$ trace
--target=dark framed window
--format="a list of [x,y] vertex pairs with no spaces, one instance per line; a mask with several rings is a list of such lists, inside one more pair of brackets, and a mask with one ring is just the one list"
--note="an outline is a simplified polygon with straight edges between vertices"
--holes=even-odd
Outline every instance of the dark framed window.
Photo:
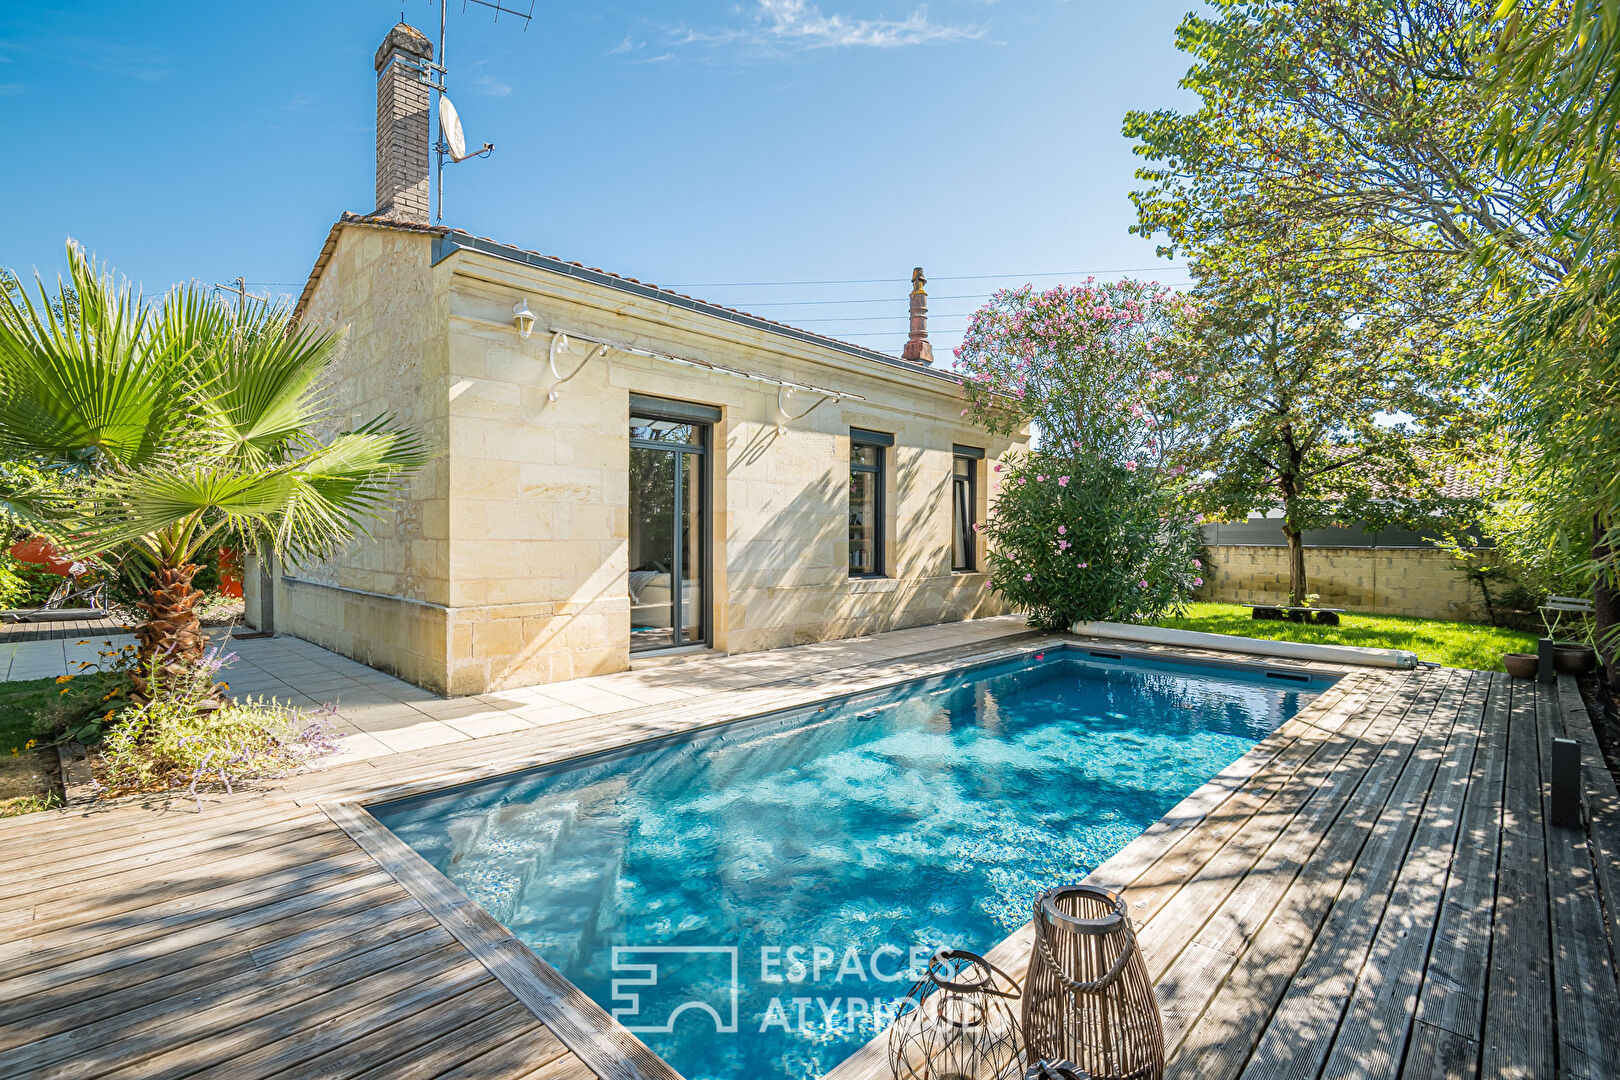
[[952,493],[952,570],[959,572],[970,572],[976,570],[976,550],[975,535],[979,457],[965,455],[959,451],[953,458]]
[[632,394],[629,428],[629,589],[632,652],[701,646],[710,642],[709,593],[712,515],[708,462],[712,424],[720,419],[719,409],[690,403],[655,399]]
[[848,519],[849,523],[849,573],[851,577],[881,577],[885,574],[884,560],[885,538],[884,522],[885,508],[884,473],[886,449],[893,445],[893,436],[852,428],[851,433]]

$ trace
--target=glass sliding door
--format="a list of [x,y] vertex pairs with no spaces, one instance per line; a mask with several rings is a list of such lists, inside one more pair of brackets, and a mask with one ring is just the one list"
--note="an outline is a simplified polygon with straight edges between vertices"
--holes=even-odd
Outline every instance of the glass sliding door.
[[[710,424],[678,416],[660,415],[644,402],[635,402],[630,422],[629,546],[629,591],[631,606],[631,649],[636,652],[704,644],[708,639],[707,551],[709,530],[708,459]],[[672,413],[681,403],[670,403]]]

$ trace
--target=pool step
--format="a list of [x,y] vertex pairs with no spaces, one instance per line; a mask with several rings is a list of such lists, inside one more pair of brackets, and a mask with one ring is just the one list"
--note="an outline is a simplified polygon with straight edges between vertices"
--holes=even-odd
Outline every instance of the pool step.
[[457,834],[450,858],[449,876],[471,897],[503,923],[512,918],[517,899],[536,866],[548,860],[580,811],[578,799],[562,802],[502,806],[451,826]]

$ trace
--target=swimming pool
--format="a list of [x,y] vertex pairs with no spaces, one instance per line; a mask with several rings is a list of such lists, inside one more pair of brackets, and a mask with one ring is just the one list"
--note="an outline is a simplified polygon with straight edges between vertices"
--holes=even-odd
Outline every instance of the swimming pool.
[[369,808],[376,817],[691,1080],[807,1080],[824,1074],[883,1027],[885,1009],[909,987],[908,972],[941,945],[985,951],[1023,924],[1037,891],[1083,877],[1332,683],[1331,677],[1240,666],[1186,664],[1060,647],[879,691]]

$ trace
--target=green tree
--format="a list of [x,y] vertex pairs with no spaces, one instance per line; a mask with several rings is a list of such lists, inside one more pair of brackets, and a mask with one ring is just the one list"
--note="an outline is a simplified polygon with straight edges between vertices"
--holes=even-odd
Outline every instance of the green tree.
[[97,268],[77,246],[68,246],[72,305],[39,286],[38,302],[24,294],[5,297],[0,312],[0,454],[58,465],[68,493],[40,505],[56,541],[78,556],[124,553],[144,566],[147,588],[138,635],[144,675],[180,678],[196,666],[206,646],[194,607],[202,595],[191,586],[200,552],[226,541],[296,562],[323,556],[363,531],[366,520],[386,507],[393,484],[426,457],[420,439],[380,417],[355,429],[341,430],[333,398],[320,385],[341,344],[337,334],[290,324],[286,309],[272,306],[229,307],[196,285],[174,289],[158,304],[148,305],[128,285]]
[[[1194,59],[1182,83],[1200,97],[1197,110],[1129,113],[1124,126],[1144,160],[1136,232],[1166,237],[1166,249],[1198,257],[1232,244],[1276,247],[1292,226],[1321,226],[1337,237],[1332,257],[1347,260],[1421,260],[1471,294],[1467,307],[1498,312],[1497,333],[1473,342],[1475,377],[1499,407],[1497,422],[1536,457],[1535,497],[1550,501],[1540,519],[1583,530],[1593,539],[1591,572],[1604,635],[1620,644],[1620,572],[1614,526],[1620,516],[1620,381],[1613,282],[1620,280],[1620,252],[1613,225],[1620,212],[1620,183],[1606,153],[1616,111],[1617,18],[1608,0],[1580,0],[1541,7],[1448,0],[1393,4],[1378,0],[1215,0],[1211,13],[1188,15],[1178,30],[1178,45]],[[1620,679],[1612,644],[1608,668]]]
[[1200,281],[1189,297],[1197,309],[1176,341],[1181,358],[1173,368],[1182,380],[1196,380],[1199,402],[1184,415],[1177,462],[1198,478],[1189,495],[1199,513],[1227,520],[1278,510],[1289,554],[1291,604],[1303,604],[1310,592],[1304,557],[1304,531],[1359,522],[1373,528],[1404,525],[1436,532],[1442,525],[1436,514],[1463,510],[1440,496],[1432,478],[1434,452],[1468,410],[1462,396],[1451,391],[1451,361],[1426,331],[1433,301],[1408,302],[1411,295],[1441,288],[1419,272],[1295,253],[1325,247],[1314,230],[1297,230],[1280,253],[1254,253],[1236,246],[1194,266]]

